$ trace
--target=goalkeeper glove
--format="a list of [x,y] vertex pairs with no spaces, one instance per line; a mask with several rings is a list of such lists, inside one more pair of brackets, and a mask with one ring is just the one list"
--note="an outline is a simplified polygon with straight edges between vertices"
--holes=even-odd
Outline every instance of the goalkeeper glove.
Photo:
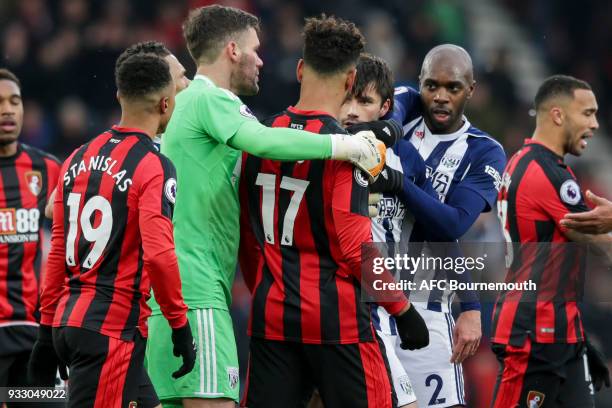
[[28,364],[28,377],[30,382],[33,386],[46,387],[55,387],[56,374],[59,367],[60,377],[64,380],[68,379],[66,365],[59,359],[53,346],[52,333],[52,327],[40,324],[38,332],[38,337],[32,350]]
[[429,332],[424,320],[413,305],[409,305],[409,308],[402,314],[394,316],[396,323],[398,334],[401,340],[400,348],[405,349],[413,350],[425,347],[429,344]]
[[369,175],[371,181],[374,181],[384,166],[386,154],[386,149],[383,143],[377,140],[371,131],[361,131],[354,135],[336,134],[331,134],[332,150],[332,154],[331,159],[345,161],[349,161]]
[[355,134],[361,131],[368,130],[372,131],[377,139],[383,142],[386,147],[392,147],[403,135],[403,129],[398,123],[393,120],[380,120],[376,121],[358,123],[347,128],[346,130],[351,134]]
[[590,375],[595,389],[596,391],[600,391],[605,383],[606,388],[610,388],[610,376],[605,357],[602,352],[595,347],[587,340],[585,340],[586,350],[587,357]]
[[172,373],[172,377],[176,379],[181,377],[192,371],[195,364],[197,348],[193,337],[189,323],[188,321],[185,325],[179,328],[172,329],[173,355],[176,357],[182,356],[183,363],[179,369]]

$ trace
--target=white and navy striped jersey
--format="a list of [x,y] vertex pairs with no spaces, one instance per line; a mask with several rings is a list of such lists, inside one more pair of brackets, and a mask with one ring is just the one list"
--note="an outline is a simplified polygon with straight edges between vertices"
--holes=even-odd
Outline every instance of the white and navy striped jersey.
[[[395,94],[395,104],[393,116],[404,127],[404,141],[409,141],[425,162],[427,175],[441,202],[447,203],[458,188],[471,190],[483,198],[486,203],[484,212],[491,210],[494,206],[506,158],[502,146],[488,134],[472,126],[464,115],[462,128],[451,134],[433,134],[426,125],[421,112],[420,96],[416,90],[408,87],[397,87]],[[430,231],[431,227],[410,216],[403,216],[402,225],[391,233],[385,235],[385,240],[374,234],[374,240],[380,242],[389,242],[391,237],[395,242],[414,243],[432,241],[431,237],[436,235],[436,231]],[[427,293],[411,293],[411,298],[423,302],[425,307],[431,310],[448,312],[454,294],[449,291],[431,291]],[[444,278],[439,272],[433,271],[418,270],[412,277],[418,288],[423,280]],[[381,315],[385,313],[381,308],[376,308],[375,325],[378,319],[381,328],[389,326]],[[426,243],[423,252],[427,255],[436,255],[428,252]],[[410,214],[410,209],[404,208],[403,214]],[[390,323],[390,333],[394,331],[393,322]],[[411,245],[412,250],[417,245]]]

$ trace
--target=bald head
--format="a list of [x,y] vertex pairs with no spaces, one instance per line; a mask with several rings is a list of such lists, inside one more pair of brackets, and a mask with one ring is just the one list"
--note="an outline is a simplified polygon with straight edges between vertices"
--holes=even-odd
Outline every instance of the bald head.
[[450,44],[445,44],[433,48],[426,56],[423,62],[419,82],[421,98],[425,120],[426,124],[432,132],[440,134],[447,134],[458,130],[463,124],[463,112],[468,99],[472,96],[474,89],[473,70],[471,58],[463,48]]
[[442,44],[431,49],[426,55],[421,68],[421,77],[425,77],[430,75],[432,70],[443,69],[451,71],[458,77],[462,77],[470,85],[473,81],[473,66],[471,58],[465,49],[459,46],[451,44]]

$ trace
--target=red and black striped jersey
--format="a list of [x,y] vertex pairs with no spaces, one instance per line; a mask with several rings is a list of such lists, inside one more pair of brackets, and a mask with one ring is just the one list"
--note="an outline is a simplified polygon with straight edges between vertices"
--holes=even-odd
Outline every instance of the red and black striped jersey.
[[0,327],[19,325],[37,325],[37,314],[43,234],[44,209],[50,194],[57,182],[59,170],[59,161],[54,157],[38,149],[19,143],[17,149],[17,153],[13,156],[0,158]]
[[[325,343],[344,344],[370,341],[374,339],[369,307],[361,298],[361,245],[372,241],[371,223],[367,215],[368,183],[361,172],[346,162],[323,160],[284,162],[262,159],[243,153],[240,185],[241,225],[240,267],[252,295],[251,313],[248,330],[250,335],[267,339],[317,344]],[[266,124],[276,127],[286,127],[324,134],[345,132],[334,118],[324,112],[299,110],[290,108],[270,119]],[[403,294],[400,302],[386,304],[387,309],[394,315],[407,305]]]
[[147,336],[146,320],[151,311],[146,303],[152,286],[162,311],[173,328],[186,324],[186,306],[183,301],[177,260],[175,254],[171,220],[176,190],[175,170],[169,159],[158,153],[149,137],[140,130],[115,126],[73,152],[62,166],[55,199],[51,249],[41,295],[41,324],[87,328],[108,336],[131,341],[138,328],[143,336]]
[[564,162],[562,158],[540,143],[527,139],[524,145],[508,162],[502,180],[502,187],[498,196],[498,213],[508,245],[506,282],[520,283],[530,280],[538,286],[536,291],[515,290],[501,292],[493,312],[492,342],[521,346],[528,336],[536,343],[575,343],[583,340],[584,333],[577,301],[581,296],[585,270],[583,248],[576,244],[570,244],[558,222],[569,212],[580,212],[588,210],[573,172]]

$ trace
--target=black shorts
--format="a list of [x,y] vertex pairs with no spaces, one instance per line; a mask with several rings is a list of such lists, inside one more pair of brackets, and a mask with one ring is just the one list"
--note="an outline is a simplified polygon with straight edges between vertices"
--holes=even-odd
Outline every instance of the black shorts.
[[281,408],[305,406],[316,387],[326,408],[389,408],[397,406],[397,399],[391,386],[388,365],[382,343],[372,342],[340,345],[332,344],[307,344],[267,340],[251,337],[250,351],[245,394],[240,406],[252,408]]
[[146,408],[156,406],[160,403],[144,367],[144,356],[147,340],[138,334],[133,342],[129,342],[107,336],[86,329],[69,327],[53,328],[53,342],[59,357],[66,362],[69,368],[69,392],[68,407],[142,407]]
[[25,387],[34,385],[28,383],[27,372],[27,366],[32,349],[37,337],[37,327],[30,325],[12,325],[0,327],[0,387]]
[[500,364],[500,368],[491,406],[493,408],[507,408],[518,407],[539,408],[590,408],[594,407],[593,391],[586,357],[584,343],[570,344],[550,344],[534,343],[528,338],[522,347],[516,347],[509,345],[493,344],[492,348]]

